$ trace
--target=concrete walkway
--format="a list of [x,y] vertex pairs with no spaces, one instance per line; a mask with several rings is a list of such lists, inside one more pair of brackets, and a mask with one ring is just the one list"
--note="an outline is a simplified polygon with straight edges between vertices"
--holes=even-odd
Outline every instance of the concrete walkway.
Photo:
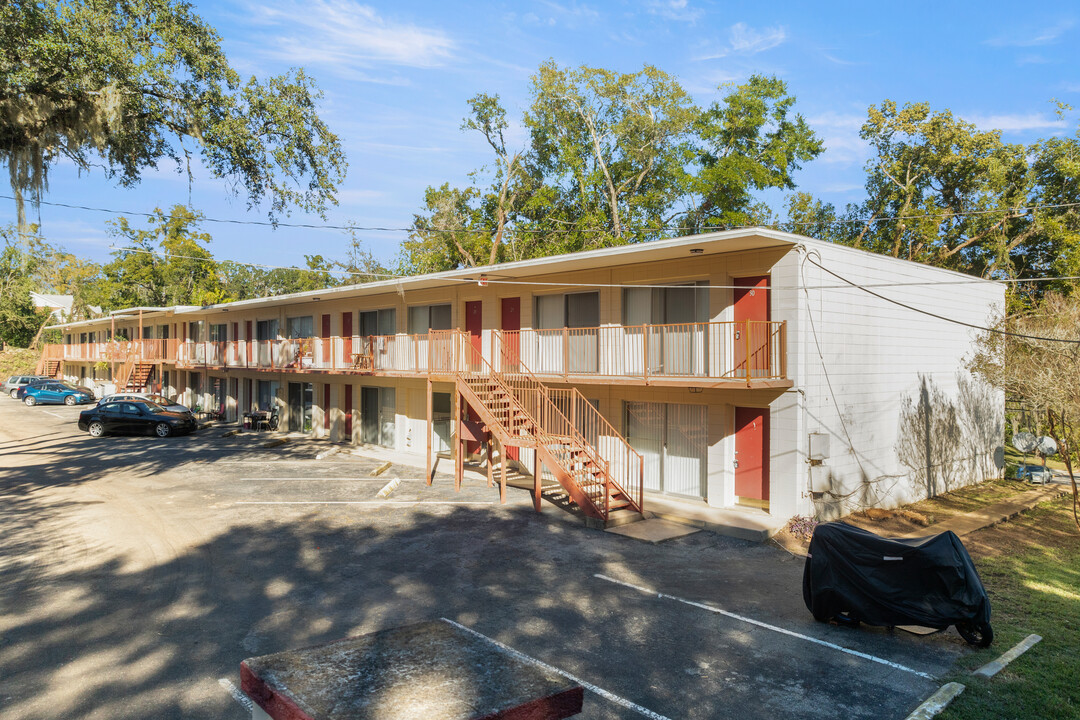
[[958,515],[926,527],[915,530],[896,537],[907,538],[924,537],[951,530],[960,537],[975,531],[1010,519],[1042,503],[1065,495],[1069,491],[1063,486],[1055,484],[1025,492],[1001,502],[990,505],[977,511]]

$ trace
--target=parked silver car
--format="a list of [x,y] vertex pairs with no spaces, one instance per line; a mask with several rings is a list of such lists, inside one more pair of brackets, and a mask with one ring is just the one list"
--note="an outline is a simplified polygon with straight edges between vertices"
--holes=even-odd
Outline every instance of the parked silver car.
[[34,375],[17,375],[9,377],[2,385],[3,392],[13,399],[17,399],[17,395],[19,388],[23,387],[34,381],[41,380],[45,380],[49,379],[44,376]]
[[1049,482],[1053,479],[1053,471],[1040,465],[1028,464],[1021,464],[1016,467],[1015,478],[1019,480],[1026,480],[1033,483],[1040,483],[1045,484]]
[[148,393],[128,392],[117,393],[103,397],[98,404],[103,405],[114,402],[123,401],[149,401],[158,405],[171,412],[193,414],[191,410],[185,406],[163,396]]

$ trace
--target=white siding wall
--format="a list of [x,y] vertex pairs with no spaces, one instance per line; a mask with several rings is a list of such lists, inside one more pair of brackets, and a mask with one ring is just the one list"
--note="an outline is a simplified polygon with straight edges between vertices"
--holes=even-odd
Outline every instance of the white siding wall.
[[[789,335],[792,376],[806,397],[785,396],[777,402],[782,405],[804,404],[792,463],[783,462],[792,440],[779,430],[774,435],[774,471],[794,472],[798,489],[794,504],[800,513],[832,518],[869,506],[892,507],[995,475],[991,454],[1000,442],[1004,403],[1001,394],[978,385],[964,367],[972,354],[977,331],[909,310],[850,288],[793,252],[781,263],[796,274],[802,264],[807,289],[797,303],[802,307]],[[843,277],[863,285],[903,283],[961,282],[948,285],[901,285],[873,288],[877,293],[915,307],[976,325],[989,325],[1004,306],[1003,286],[971,281],[970,277],[816,241],[808,246],[812,258]],[[809,496],[811,478],[806,456],[809,432],[830,435],[830,455],[819,470],[828,491]],[[927,459],[927,426],[931,448]],[[815,344],[814,329],[822,351]],[[777,506],[775,514],[787,514]]]

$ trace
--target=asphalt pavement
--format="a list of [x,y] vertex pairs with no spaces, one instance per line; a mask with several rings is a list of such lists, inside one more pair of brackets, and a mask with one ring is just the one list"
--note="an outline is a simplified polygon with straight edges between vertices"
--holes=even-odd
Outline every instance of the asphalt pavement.
[[[89,437],[74,426],[80,408],[26,406],[0,399],[0,714],[6,720],[69,718],[246,718],[250,715],[235,697],[241,659],[419,621],[446,618],[590,684],[581,718],[903,718],[942,683],[938,681],[968,649],[953,631],[923,637],[873,628],[853,629],[815,623],[801,601],[802,561],[778,549],[703,532],[655,545],[590,529],[552,505],[535,514],[527,491],[510,489],[508,505],[498,505],[498,489],[471,479],[460,493],[446,477],[427,487],[419,469],[395,466],[378,478],[369,474],[381,462],[341,453],[316,461],[325,443],[297,439],[272,449],[262,447],[268,435],[248,433],[226,438],[216,428],[185,437]],[[402,482],[385,502],[376,494],[394,476]]]

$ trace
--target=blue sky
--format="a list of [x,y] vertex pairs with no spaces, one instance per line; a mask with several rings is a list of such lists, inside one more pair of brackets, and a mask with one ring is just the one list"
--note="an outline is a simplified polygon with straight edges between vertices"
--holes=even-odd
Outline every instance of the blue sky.
[[[1058,119],[1050,102],[1053,97],[1080,107],[1080,7],[1064,2],[954,2],[893,4],[870,2],[709,2],[705,0],[542,1],[525,3],[316,0],[195,1],[199,13],[218,29],[231,62],[244,75],[268,76],[301,65],[325,90],[322,116],[343,142],[350,168],[326,223],[389,227],[407,227],[428,185],[468,183],[468,173],[483,166],[490,157],[480,136],[459,131],[468,98],[479,92],[498,93],[515,120],[527,106],[530,75],[549,57],[564,66],[589,65],[630,72],[650,63],[676,76],[701,105],[721,97],[717,84],[739,82],[755,72],[784,78],[801,112],[824,140],[828,150],[796,175],[800,188],[838,205],[860,199],[867,151],[857,136],[868,106],[889,98],[900,103],[926,101],[987,128],[1000,128],[1013,143],[1076,132],[1078,113]],[[228,186],[197,170],[193,186],[167,162],[131,190],[112,185],[98,172],[80,176],[70,164],[53,169],[46,200],[131,211],[189,203],[208,217],[264,221],[265,209],[247,211],[244,200],[230,196]],[[207,224],[216,258],[284,265],[302,264],[304,253],[343,257],[348,240],[340,231]],[[109,257],[108,214],[41,206],[42,235],[78,254],[102,261]],[[383,260],[395,257],[404,233],[362,232],[366,247]],[[13,202],[0,200],[0,224],[14,221]],[[525,137],[515,122],[507,140],[519,146]],[[295,213],[286,221],[322,223],[318,217]],[[765,199],[777,206],[783,198],[772,194]]]

